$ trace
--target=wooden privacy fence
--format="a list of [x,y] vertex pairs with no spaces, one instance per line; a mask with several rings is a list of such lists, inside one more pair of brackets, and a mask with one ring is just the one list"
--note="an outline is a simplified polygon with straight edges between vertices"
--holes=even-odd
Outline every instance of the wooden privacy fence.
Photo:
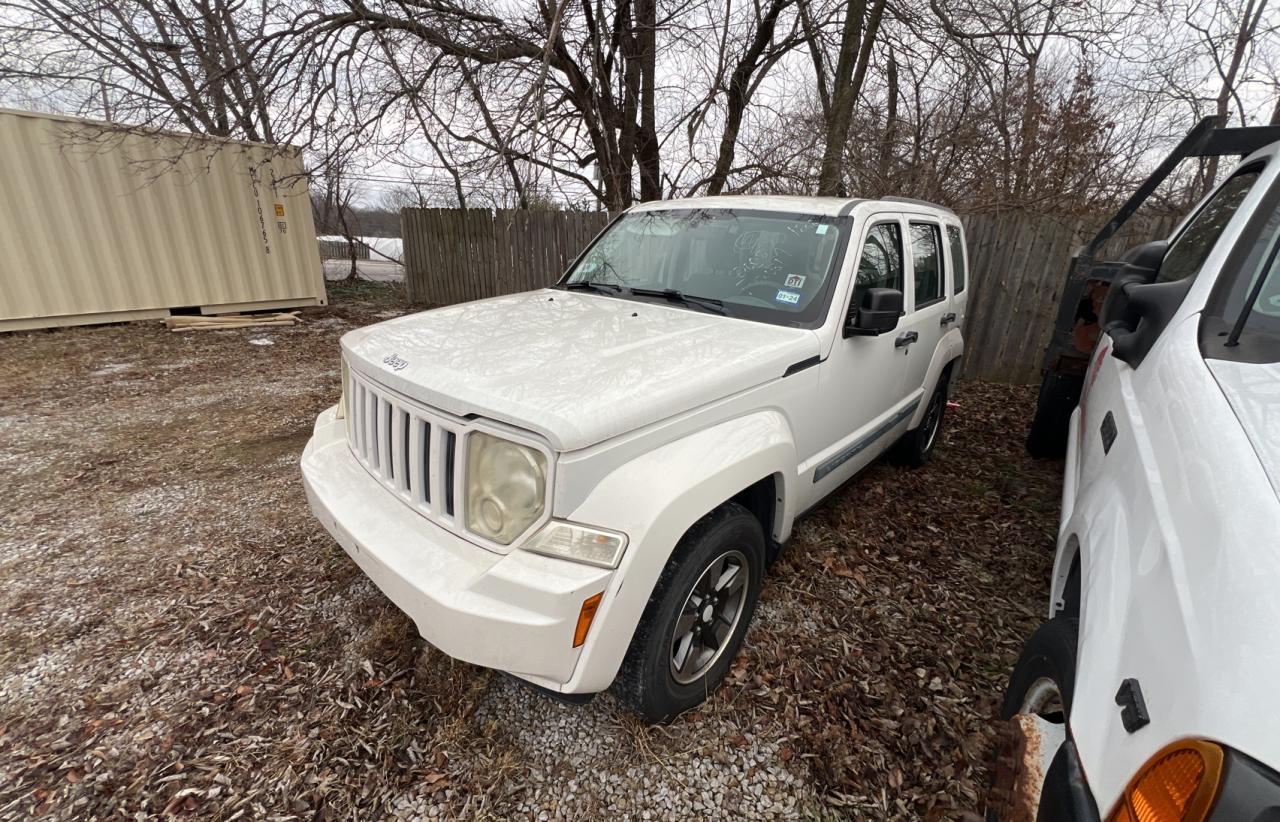
[[[1057,217],[1017,212],[963,216],[969,253],[970,289],[965,327],[966,351],[963,375],[971,378],[1021,383],[1038,381],[1041,358],[1055,322],[1058,296],[1072,256],[1107,217]],[[551,212],[474,209],[405,209],[401,214],[408,296],[415,303],[444,305],[540,288],[552,284],[611,217],[603,212]],[[1169,219],[1133,221],[1107,247],[1108,253],[1118,253],[1132,245],[1169,234],[1175,221]]]
[[[1038,382],[1043,353],[1052,333],[1056,318],[1059,295],[1074,254],[1083,247],[1107,218],[1065,218],[1017,212],[963,216],[972,282],[964,328],[966,347],[963,369],[964,377],[1014,383]],[[1132,245],[1169,234],[1176,222],[1172,217],[1132,221],[1103,248],[1102,257],[1119,254]]]
[[608,222],[608,212],[572,212],[430,208],[402,210],[401,219],[407,291],[411,302],[444,305],[546,287],[560,278],[570,262]]

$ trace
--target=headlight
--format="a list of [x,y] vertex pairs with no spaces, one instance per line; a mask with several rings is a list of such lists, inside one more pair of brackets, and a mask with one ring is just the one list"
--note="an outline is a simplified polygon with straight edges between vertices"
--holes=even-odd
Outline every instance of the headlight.
[[466,526],[473,533],[503,545],[509,544],[542,516],[545,507],[547,460],[543,453],[535,449],[480,432],[474,432],[467,439],[466,500]]
[[551,521],[528,541],[524,549],[532,552],[607,568],[617,567],[627,543],[625,535],[561,521]]
[[347,416],[347,398],[346,389],[349,383],[349,367],[345,357],[341,357],[340,377],[341,381],[340,390],[340,396],[338,402],[337,419],[345,419]]

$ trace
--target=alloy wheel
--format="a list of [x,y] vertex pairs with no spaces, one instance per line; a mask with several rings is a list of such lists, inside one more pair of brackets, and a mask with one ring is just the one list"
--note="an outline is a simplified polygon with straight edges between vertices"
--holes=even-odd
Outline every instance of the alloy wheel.
[[936,393],[927,410],[924,423],[927,436],[923,452],[928,453],[932,448],[939,432],[943,408],[945,401],[941,393]]
[[671,637],[669,658],[671,675],[679,684],[689,684],[700,678],[720,659],[740,621],[746,596],[749,570],[745,553],[734,549],[722,553],[708,564],[692,588],[681,610]]

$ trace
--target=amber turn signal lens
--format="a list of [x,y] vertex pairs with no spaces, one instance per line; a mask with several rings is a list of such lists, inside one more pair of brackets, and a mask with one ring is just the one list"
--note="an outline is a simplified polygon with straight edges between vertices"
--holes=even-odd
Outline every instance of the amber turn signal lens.
[[1223,760],[1222,748],[1211,743],[1195,740],[1183,740],[1164,748],[1145,764],[1126,789],[1121,801],[1109,818],[1109,822],[1202,822],[1208,814],[1219,787]]
[[583,602],[574,635],[573,647],[579,647],[584,643],[603,596],[603,591],[587,599]]

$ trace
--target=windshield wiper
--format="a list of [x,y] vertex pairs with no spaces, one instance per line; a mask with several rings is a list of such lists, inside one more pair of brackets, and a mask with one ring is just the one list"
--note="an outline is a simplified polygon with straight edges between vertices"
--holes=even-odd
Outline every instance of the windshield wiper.
[[577,281],[561,284],[556,287],[568,290],[585,290],[594,291],[600,293],[618,293],[622,291],[623,287],[616,284],[590,280]]
[[719,314],[724,314],[723,302],[718,299],[687,294],[675,289],[669,289],[628,288],[629,293],[636,296],[649,297],[660,297],[668,300],[686,305],[694,305]]

